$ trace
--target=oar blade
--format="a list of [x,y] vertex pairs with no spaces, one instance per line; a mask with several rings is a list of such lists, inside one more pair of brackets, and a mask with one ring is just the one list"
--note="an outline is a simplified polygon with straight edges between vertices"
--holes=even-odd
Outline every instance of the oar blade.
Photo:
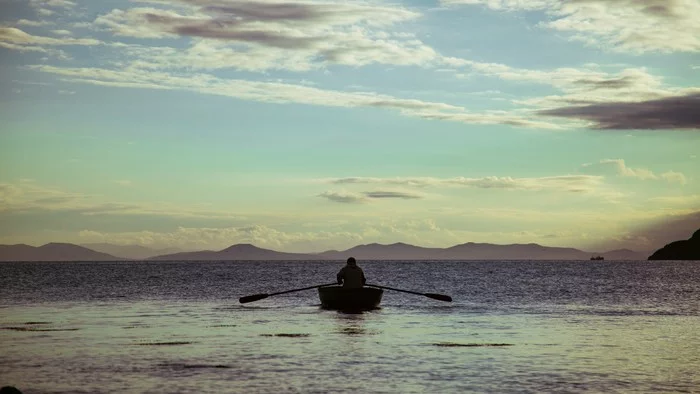
[[448,302],[452,302],[452,297],[446,295],[430,293],[425,293],[424,295],[427,297],[437,300]]
[[246,296],[239,298],[239,302],[242,304],[248,303],[256,301],[267,298],[270,295],[266,294],[258,294],[254,295]]

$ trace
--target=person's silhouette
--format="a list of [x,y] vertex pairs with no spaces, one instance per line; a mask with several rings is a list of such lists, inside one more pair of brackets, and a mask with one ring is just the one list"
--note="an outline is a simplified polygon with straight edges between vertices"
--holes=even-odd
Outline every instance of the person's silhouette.
[[348,258],[346,266],[343,267],[337,275],[337,280],[338,284],[342,284],[344,288],[360,288],[365,285],[366,281],[363,271],[359,266],[357,266],[355,258],[351,257]]

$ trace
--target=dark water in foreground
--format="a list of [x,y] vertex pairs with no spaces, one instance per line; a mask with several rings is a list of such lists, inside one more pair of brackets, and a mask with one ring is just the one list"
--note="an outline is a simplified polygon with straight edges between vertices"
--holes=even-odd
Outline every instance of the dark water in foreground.
[[445,303],[418,296],[386,291],[381,309],[357,315],[320,310],[316,290],[275,297],[241,306],[237,297],[332,282],[341,263],[297,262],[0,263],[0,385],[15,385],[25,393],[202,392],[305,392],[440,392],[700,392],[700,262],[488,262],[360,262],[370,282],[392,287],[452,295],[454,303]]

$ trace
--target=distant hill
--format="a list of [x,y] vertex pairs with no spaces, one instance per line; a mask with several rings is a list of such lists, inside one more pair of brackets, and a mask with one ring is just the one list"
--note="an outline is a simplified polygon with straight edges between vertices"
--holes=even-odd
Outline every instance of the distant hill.
[[318,254],[326,259],[339,260],[352,256],[358,259],[371,260],[587,260],[591,257],[600,255],[609,260],[644,260],[647,254],[626,250],[618,250],[602,253],[591,253],[572,248],[548,247],[535,244],[520,244],[500,245],[485,243],[474,243],[470,242],[446,248],[429,248],[419,247],[403,243],[396,243],[388,245],[376,244],[360,245],[344,251],[329,251]]
[[496,245],[485,243],[466,243],[446,249],[445,259],[456,259],[460,256],[469,256],[468,259],[485,260],[495,259],[514,260],[522,259],[535,260],[584,260],[590,258],[590,254],[573,248],[547,247],[532,243],[527,244]]
[[81,246],[100,252],[123,258],[141,260],[160,255],[178,253],[183,251],[177,248],[154,249],[138,245],[119,245],[107,243],[90,243],[88,244],[82,244]]
[[600,255],[609,260],[642,260],[646,259],[646,253],[641,253],[628,250],[617,250],[604,253],[593,253],[571,248],[548,247],[535,244],[523,244],[499,245],[484,243],[467,243],[447,248],[426,248],[403,243],[397,243],[386,245],[374,243],[365,245],[359,245],[349,249],[341,251],[332,250],[319,253],[287,253],[259,248],[249,244],[238,244],[219,251],[204,251],[170,254],[152,257],[151,260],[177,260],[181,261],[204,260],[338,260],[343,261],[350,256],[360,260],[587,260],[591,257]]
[[39,247],[22,244],[14,245],[0,245],[0,261],[117,261],[123,259],[104,253],[99,252],[77,245],[66,243],[49,243]]
[[259,248],[250,244],[237,244],[219,251],[208,251],[186,252],[156,256],[149,259],[150,260],[190,261],[215,260],[320,260],[318,256],[310,254],[288,253]]
[[343,251],[328,251],[316,254],[317,258],[329,260],[344,260],[351,256],[361,260],[423,260],[430,259],[430,256],[436,256],[444,249],[436,248],[430,248],[420,247],[403,243],[396,243],[388,245],[384,245],[375,243],[364,245],[359,245]]
[[673,242],[666,245],[652,254],[648,259],[651,260],[700,260],[700,228],[687,240],[682,240]]
[[624,249],[600,253],[587,252],[572,248],[548,247],[535,244],[521,244],[501,245],[471,242],[446,248],[426,248],[403,243],[397,243],[386,245],[376,243],[361,245],[342,251],[333,250],[320,253],[289,253],[260,248],[250,244],[237,244],[219,251],[206,251],[167,253],[154,256],[148,254],[158,251],[138,246],[123,246],[108,244],[89,244],[99,250],[67,243],[52,243],[37,247],[26,245],[0,245],[0,261],[115,261],[130,258],[140,260],[183,261],[286,260],[298,261],[307,260],[330,260],[343,261],[352,256],[360,260],[587,260],[594,256],[602,256],[607,260],[644,260],[648,253],[642,253]]

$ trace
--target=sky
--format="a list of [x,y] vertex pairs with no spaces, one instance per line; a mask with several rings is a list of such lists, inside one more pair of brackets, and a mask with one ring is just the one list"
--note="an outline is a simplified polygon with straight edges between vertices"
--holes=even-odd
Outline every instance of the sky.
[[601,251],[622,248],[649,252],[673,240],[689,238],[700,222],[700,0],[425,0],[417,1],[49,0],[0,0],[0,243],[40,245],[48,242],[137,244],[156,248],[221,249],[239,242],[289,252],[315,252],[363,244],[403,242],[427,247],[447,247],[467,242],[528,243]]

